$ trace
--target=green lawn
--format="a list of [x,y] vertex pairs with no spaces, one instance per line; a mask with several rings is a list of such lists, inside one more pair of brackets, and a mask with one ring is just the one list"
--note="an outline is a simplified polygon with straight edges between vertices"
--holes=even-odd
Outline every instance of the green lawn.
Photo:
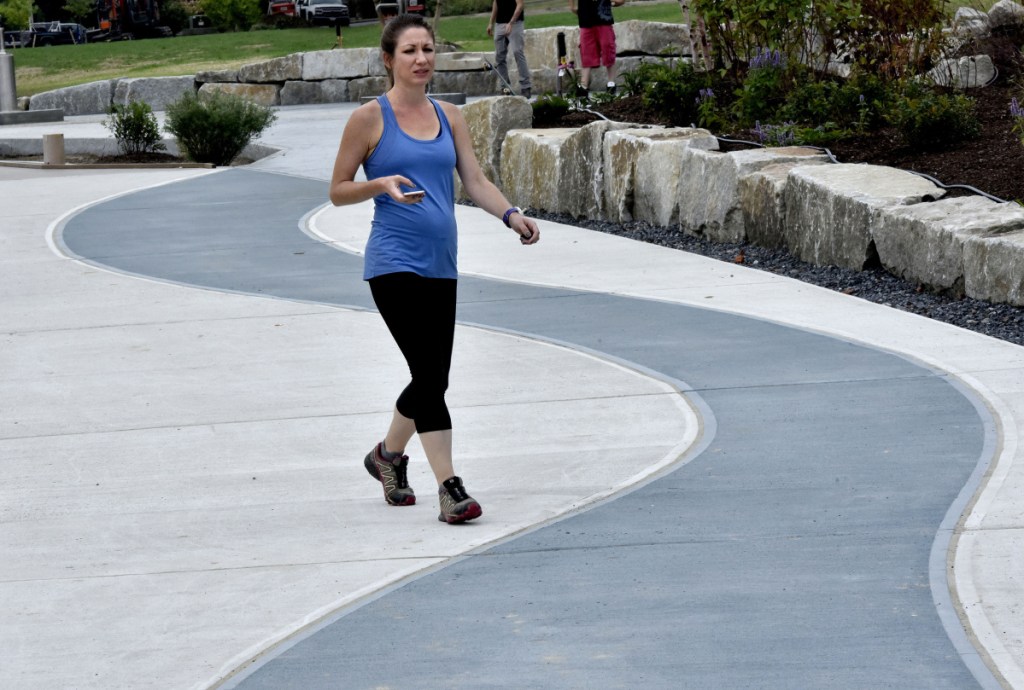
[[[17,49],[13,51],[19,96],[110,78],[190,75],[202,70],[228,68],[297,52],[331,49],[336,43],[335,29],[319,27],[282,30],[268,30],[92,44]],[[439,33],[444,40],[455,43],[467,51],[493,51],[493,42],[486,34],[487,15],[442,18]],[[631,19],[680,23],[682,19],[678,3],[672,0],[668,2],[634,2],[616,10],[616,18],[621,21]],[[558,2],[553,8],[566,7],[565,11],[549,10],[529,4],[528,28],[575,25],[575,16],[567,10],[567,2]],[[380,27],[374,24],[343,29],[343,46],[347,48],[379,46]]]

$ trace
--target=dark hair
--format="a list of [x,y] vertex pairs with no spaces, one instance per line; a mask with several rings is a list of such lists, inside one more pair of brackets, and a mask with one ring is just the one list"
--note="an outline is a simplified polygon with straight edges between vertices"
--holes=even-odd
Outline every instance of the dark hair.
[[399,36],[407,29],[412,28],[422,28],[427,30],[430,34],[432,40],[434,40],[434,34],[432,28],[422,16],[413,14],[403,14],[390,19],[383,27],[381,38],[381,50],[390,56],[394,56]]

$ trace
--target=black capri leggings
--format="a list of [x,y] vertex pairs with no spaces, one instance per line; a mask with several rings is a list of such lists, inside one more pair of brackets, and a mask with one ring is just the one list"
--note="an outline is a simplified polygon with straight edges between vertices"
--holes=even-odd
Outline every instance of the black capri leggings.
[[416,432],[421,433],[452,429],[451,419],[444,397],[447,389],[452,354],[456,309],[457,279],[426,278],[410,272],[384,274],[369,280],[372,297],[379,311],[408,364],[412,380],[397,399],[396,406],[399,413],[415,422]]

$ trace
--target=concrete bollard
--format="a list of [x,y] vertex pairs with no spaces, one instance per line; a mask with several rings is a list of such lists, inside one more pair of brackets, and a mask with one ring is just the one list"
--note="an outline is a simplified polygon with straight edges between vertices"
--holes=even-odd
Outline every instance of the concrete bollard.
[[43,161],[44,165],[65,165],[65,160],[64,135],[61,133],[43,135]]
[[[17,106],[15,73],[13,56],[3,51],[2,46],[0,42],[0,112],[8,112],[16,110]],[[0,41],[2,41],[2,32],[0,32]]]

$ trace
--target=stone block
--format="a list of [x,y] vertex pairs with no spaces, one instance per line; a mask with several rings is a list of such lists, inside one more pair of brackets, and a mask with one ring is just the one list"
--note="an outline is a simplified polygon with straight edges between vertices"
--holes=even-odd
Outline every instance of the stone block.
[[677,222],[679,214],[680,159],[687,148],[717,149],[717,139],[706,130],[686,128],[632,127],[607,132],[603,142],[604,178],[604,217],[615,222],[634,220],[645,220],[659,226],[668,226]]
[[349,81],[342,79],[328,79],[320,82],[321,88],[321,97],[323,103],[338,103],[349,102],[350,98],[349,85]]
[[259,62],[247,64],[239,68],[238,77],[240,82],[260,84],[277,83],[303,79],[303,54],[297,53],[290,55]]
[[684,24],[631,20],[615,23],[616,49],[618,56],[633,55],[658,55],[689,56],[691,52],[689,48],[688,27]]
[[1024,24],[1024,5],[1010,0],[1000,0],[988,10],[988,22],[990,29]]
[[[454,71],[483,71],[488,69],[485,60],[493,63],[493,53],[479,52],[456,52],[454,53],[438,53],[435,57],[435,72]],[[514,60],[509,59],[510,64],[514,64]]]
[[318,81],[286,81],[282,87],[280,93],[280,106],[324,103],[322,82]]
[[[965,245],[971,238],[986,239],[1024,230],[1024,209],[1016,204],[1001,204],[979,196],[969,196],[892,208],[887,211],[885,221],[874,228],[873,235],[879,259],[884,269],[901,278],[961,297],[965,292]],[[972,290],[983,292],[995,292],[990,286],[978,288],[988,280],[983,267],[972,265]],[[1017,261],[1024,259],[1024,255],[1018,255]]]
[[379,50],[371,48],[354,48],[352,49],[312,51],[304,54],[301,79],[311,81],[330,79],[351,79],[372,76],[386,76]]
[[212,83],[220,83],[225,82],[229,83],[239,81],[237,69],[228,69],[224,70],[211,70],[198,72],[195,76],[195,81],[197,84]]
[[577,128],[511,130],[505,140],[501,155],[500,172],[506,196],[516,204],[546,211],[566,213],[576,217],[602,218],[604,192],[603,139],[606,132],[632,125],[599,121]]
[[114,90],[113,99],[114,104],[123,105],[133,101],[139,101],[147,103],[154,111],[163,111],[170,104],[180,100],[184,95],[195,93],[195,79],[191,76],[182,76],[178,77],[128,78],[119,79]]
[[999,303],[1006,303],[1018,306],[1024,306],[1024,231],[1016,231],[1000,235],[968,237],[964,244],[964,258],[965,292],[969,297]]
[[977,9],[968,7],[959,7],[956,12],[952,24],[953,31],[960,36],[968,38],[979,38],[987,36],[990,32],[989,25],[989,19],[987,13]]
[[770,165],[787,162],[825,161],[825,156],[816,150],[799,147],[749,149],[725,153],[697,148],[690,148],[683,153],[679,162],[681,180],[678,200],[680,229],[685,233],[702,236],[716,242],[739,243],[748,240],[738,190],[739,179]]
[[365,98],[374,98],[386,92],[390,86],[387,77],[379,76],[372,76],[354,79],[348,82],[349,96],[349,101],[358,102]]
[[790,171],[784,194],[786,213],[786,244],[795,256],[810,263],[861,270],[878,260],[872,232],[884,219],[885,212],[896,206],[903,206],[939,199],[945,194],[943,190],[927,180],[911,173],[888,167],[858,164],[837,164],[818,166],[799,166]]
[[497,75],[491,72],[435,72],[431,85],[431,91],[441,93],[463,93],[469,96],[491,96],[499,92]]
[[43,110],[62,109],[65,116],[103,114],[109,109],[112,101],[116,80],[103,80],[41,93],[31,96],[29,104],[29,110]]
[[784,193],[790,171],[800,165],[826,165],[826,161],[815,159],[809,160],[797,160],[770,164],[759,170],[740,177],[737,184],[737,194],[742,216],[742,220],[747,239],[750,243],[767,248],[779,248],[785,246],[786,211]]
[[280,96],[281,86],[274,84],[232,83],[206,83],[201,86],[198,93],[200,98],[217,93],[223,93],[238,97],[250,102],[266,106],[280,105]]
[[509,131],[520,129],[530,129],[532,125],[532,109],[525,99],[518,97],[490,97],[468,104],[462,109],[473,144],[474,152],[485,175],[500,188],[504,187],[501,180],[501,154],[504,141]]
[[[564,34],[568,59],[572,60],[579,42],[579,27],[549,27],[534,29],[527,28],[524,32],[524,49],[528,66],[533,70],[546,67],[554,70],[558,66],[557,36],[560,32]],[[526,23],[528,28],[530,20],[527,15]]]
[[982,87],[987,85],[996,78],[996,69],[990,56],[982,54],[973,56],[940,60],[936,66],[927,73],[928,77],[939,86],[962,89]]

